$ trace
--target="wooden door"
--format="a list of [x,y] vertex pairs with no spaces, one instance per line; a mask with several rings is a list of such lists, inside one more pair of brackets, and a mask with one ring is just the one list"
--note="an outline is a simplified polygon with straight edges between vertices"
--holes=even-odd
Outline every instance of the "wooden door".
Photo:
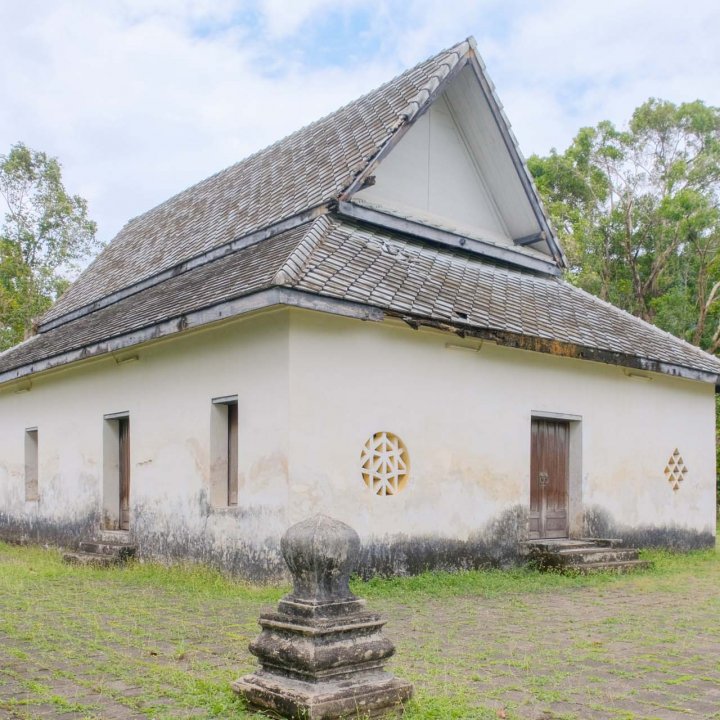
[[130,516],[130,449],[129,426],[129,418],[121,418],[118,420],[119,442],[119,495],[120,511],[119,526],[121,530],[129,530]]
[[238,408],[237,404],[229,404],[227,407],[228,421],[228,447],[227,452],[228,464],[227,462],[228,470],[227,484],[228,492],[227,503],[232,506],[238,504]]
[[531,433],[531,449],[529,539],[558,538],[568,537],[569,442],[569,422],[533,419]]

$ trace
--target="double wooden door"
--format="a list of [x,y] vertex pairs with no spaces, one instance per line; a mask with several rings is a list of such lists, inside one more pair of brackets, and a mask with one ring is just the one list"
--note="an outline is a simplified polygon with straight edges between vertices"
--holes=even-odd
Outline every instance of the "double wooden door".
[[533,419],[531,435],[530,505],[529,522],[529,539],[547,539],[568,537],[569,444],[569,422],[538,419]]

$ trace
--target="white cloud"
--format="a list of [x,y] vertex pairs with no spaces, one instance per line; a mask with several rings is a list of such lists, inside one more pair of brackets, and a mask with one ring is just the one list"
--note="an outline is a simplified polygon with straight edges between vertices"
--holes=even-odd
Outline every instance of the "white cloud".
[[[720,104],[720,88],[716,80],[720,71],[720,49],[716,39],[720,24],[720,5],[714,2],[679,3],[662,0],[636,0],[630,3],[619,0],[577,3],[572,0],[557,0],[535,5],[533,10],[519,18],[505,44],[494,43],[489,37],[485,51],[490,71],[494,76],[510,117],[523,143],[533,151],[545,152],[552,146],[564,147],[579,127],[607,118],[619,124],[625,122],[635,107],[652,96],[679,102],[700,98],[711,104]],[[483,38],[477,37],[483,51]]]
[[326,12],[328,8],[335,8],[349,4],[333,0],[293,0],[289,2],[285,0],[261,0],[260,5],[265,22],[265,29],[272,38],[286,38],[297,32],[305,22],[317,14]]
[[[117,0],[101,3],[91,0],[30,0],[0,4],[0,23],[6,30],[0,52],[0,153],[18,139],[61,158],[69,188],[87,197],[106,240],[130,217],[344,103],[436,51],[474,33],[525,153],[546,152],[551,146],[564,147],[579,127],[607,118],[621,124],[636,106],[652,95],[678,101],[698,98],[720,105],[720,50],[716,38],[720,23],[720,4],[704,0],[682,5],[664,0],[591,0],[489,1],[451,5],[430,0],[361,2],[357,0],[254,0]],[[313,35],[333,18],[345,28],[359,12],[366,17],[356,36],[377,52],[358,56],[351,32],[346,51],[353,64],[304,62],[311,46],[331,39]]]

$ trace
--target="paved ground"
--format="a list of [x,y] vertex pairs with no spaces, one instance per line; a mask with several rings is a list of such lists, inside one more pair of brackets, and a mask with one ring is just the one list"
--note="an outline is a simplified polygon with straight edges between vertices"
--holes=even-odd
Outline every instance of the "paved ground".
[[[461,592],[438,598],[425,591],[374,596],[370,605],[387,615],[387,633],[399,647],[393,670],[415,682],[419,695],[407,718],[515,718],[533,720],[556,718],[642,720],[720,719],[720,562],[711,562],[686,573],[640,576],[597,584],[483,598]],[[239,599],[230,592],[211,592],[195,586],[179,592],[176,579],[167,583],[114,571],[55,570],[52,563],[33,578],[33,562],[20,563],[15,548],[11,558],[28,577],[0,589],[0,720],[27,718],[130,720],[154,718],[252,717],[227,689],[227,682],[254,667],[246,644],[256,633],[256,614],[270,603],[262,593]]]
[[[387,608],[393,629],[410,621],[411,633],[399,638],[399,653],[431,687],[457,687],[465,678],[478,701],[497,709],[499,718],[511,712],[521,718],[576,718],[584,720],[611,718],[672,720],[720,718],[720,584],[708,586],[704,579],[686,581],[682,586],[648,590],[638,581],[599,590],[592,588],[474,602],[465,598],[431,602],[421,609]],[[445,663],[438,669],[435,654],[426,649],[437,649],[437,655],[445,654]]]

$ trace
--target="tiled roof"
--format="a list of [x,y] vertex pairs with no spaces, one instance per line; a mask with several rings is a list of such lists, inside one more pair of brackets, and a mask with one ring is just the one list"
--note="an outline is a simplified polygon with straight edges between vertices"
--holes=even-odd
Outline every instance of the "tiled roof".
[[692,345],[559,279],[492,264],[467,254],[421,243],[383,230],[320,218],[282,268],[288,286],[318,295],[372,305],[391,312],[470,328],[476,327],[548,340],[720,374],[720,360]]
[[719,383],[720,360],[550,275],[482,257],[471,252],[329,214],[327,204],[344,192],[393,137],[397,129],[420,112],[445,78],[471,53],[472,41],[465,41],[425,62],[347,106],[178,195],[129,223],[45,317],[39,334],[0,355],[0,380],[4,381],[89,356],[106,353],[273,303],[325,303],[323,307],[379,319],[385,314],[403,317],[410,325],[429,324],[493,339],[511,346],[683,374]]
[[145,328],[230,299],[258,291],[271,286],[274,276],[308,230],[307,224],[275,236],[265,241],[189,271],[52,330],[36,335],[23,343],[0,354],[0,373],[20,367]]
[[337,197],[385,144],[403,122],[412,118],[439,83],[470,49],[470,41],[464,41],[409,70],[388,83],[278,142],[173,197],[152,210],[130,221],[91,265],[41,320],[47,322],[200,254]]
[[471,254],[422,243],[391,232],[344,221],[333,216],[324,216],[181,275],[36,337],[0,355],[0,373],[132,332],[278,285],[331,300],[349,301],[413,320],[443,323],[461,330],[489,330],[525,338],[535,338],[720,375],[720,360],[576,288],[563,280],[492,264]]

